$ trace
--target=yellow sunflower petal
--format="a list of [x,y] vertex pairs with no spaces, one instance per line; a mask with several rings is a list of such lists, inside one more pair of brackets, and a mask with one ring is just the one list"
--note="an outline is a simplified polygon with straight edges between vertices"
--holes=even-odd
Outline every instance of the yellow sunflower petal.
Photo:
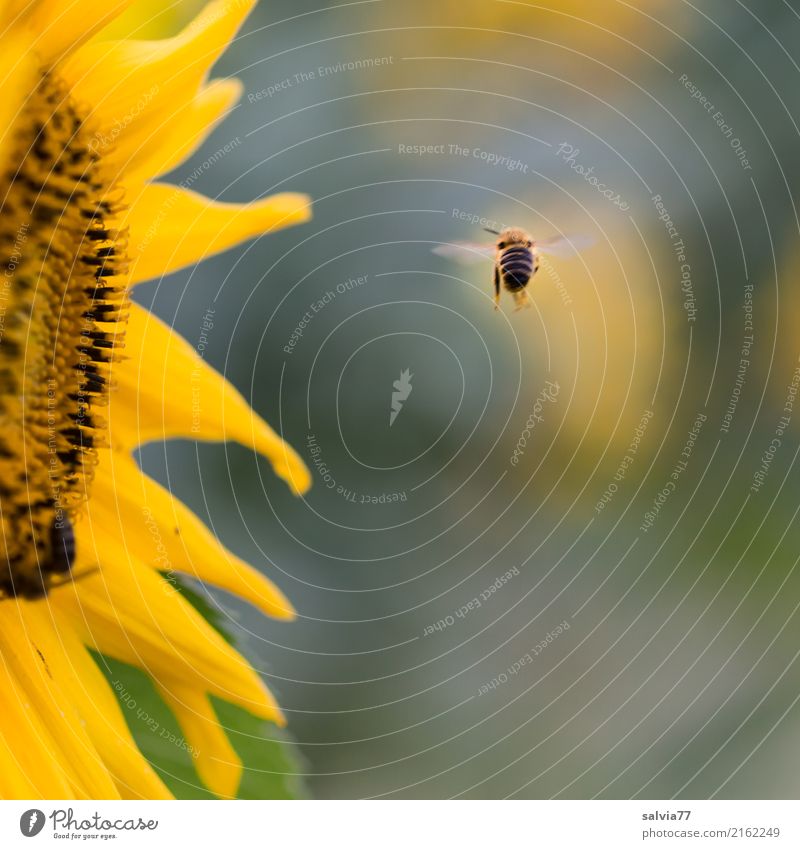
[[[47,791],[42,792],[28,773],[21,766],[7,742],[4,731],[0,726],[0,799],[31,799],[44,798]],[[10,721],[10,716],[4,712],[3,717]],[[17,736],[21,733],[22,729],[16,729]],[[44,758],[48,757],[47,753],[41,753]],[[2,705],[2,696],[0,696],[0,708]],[[60,797],[58,793],[50,798]],[[67,785],[65,783],[62,788],[66,789]]]
[[28,93],[34,85],[38,75],[38,69],[35,61],[30,52],[29,42],[18,33],[3,39],[3,49],[0,55],[0,89],[3,93],[0,103],[0,163],[4,170],[14,167],[5,161],[7,156],[14,154],[16,147],[14,139],[19,121],[24,120],[20,110]]
[[[162,124],[152,127],[149,143],[139,147],[125,164],[125,186],[135,186],[171,171],[195,151],[242,97],[243,85],[236,79],[224,79],[211,82],[184,108],[169,115]],[[231,140],[207,159],[188,177],[182,182],[186,185],[195,180],[221,157],[227,154],[226,147],[233,150],[238,144],[237,140]]]
[[304,493],[310,485],[310,474],[295,451],[253,412],[242,395],[204,361],[189,344],[143,308],[133,304],[130,311],[125,347],[126,359],[113,365],[112,374],[118,384],[110,405],[110,432],[114,444],[126,449],[131,449],[147,441],[183,437],[210,441],[234,440],[251,447],[270,460],[276,473],[297,493]]
[[212,628],[172,585],[130,555],[118,540],[97,529],[94,541],[84,532],[78,536],[86,558],[91,558],[94,544],[102,556],[102,574],[89,575],[53,593],[53,602],[81,628],[83,640],[100,652],[145,669],[161,686],[177,685],[206,691],[244,707],[259,717],[282,723],[282,717],[274,699],[247,661]]
[[154,279],[200,261],[232,247],[242,241],[273,231],[306,222],[311,218],[311,202],[307,195],[295,193],[281,193],[250,204],[220,203],[184,188],[163,184],[152,184],[142,188],[139,194],[130,196],[131,207],[122,224],[130,229],[129,248],[131,257],[130,280],[132,284]]
[[97,524],[105,531],[121,539],[128,550],[141,561],[162,572],[177,570],[226,590],[248,601],[268,615],[281,619],[294,619],[294,610],[283,594],[262,574],[225,548],[198,517],[160,485],[143,474],[133,459],[126,455],[115,455],[112,466],[98,475],[95,482],[96,496],[88,506],[89,522]]
[[198,774],[209,789],[218,796],[225,798],[235,797],[241,779],[242,763],[225,733],[207,696],[203,694],[187,690],[168,690],[162,687],[160,693],[177,718],[183,732],[192,749],[192,754]]
[[30,704],[27,693],[23,692],[4,664],[0,664],[0,715],[4,719],[0,725],[0,794],[4,798],[71,798],[74,794],[74,789],[61,762],[57,757],[58,750],[48,730]]
[[194,17],[204,4],[203,0],[183,0],[179,3],[166,3],[162,0],[136,0],[135,5],[103,31],[103,37],[112,39],[129,38],[161,38],[174,35]]
[[61,688],[54,677],[47,656],[39,644],[44,644],[47,635],[34,608],[43,602],[19,602],[14,605],[8,604],[0,621],[0,643],[3,647],[3,659],[6,665],[6,680],[0,683],[0,689],[23,693],[30,704],[29,712],[38,716],[50,734],[53,747],[48,757],[60,762],[74,791],[85,798],[119,798],[118,792],[100,756],[91,741],[72,700]]
[[108,683],[83,645],[75,637],[71,623],[52,619],[52,611],[46,604],[33,606],[26,616],[26,623],[35,634],[35,645],[48,660],[48,668],[64,693],[68,693],[89,736],[110,772],[122,798],[169,799],[172,795],[139,751],[116,699]]
[[134,0],[108,0],[102,4],[92,0],[40,0],[34,4],[28,3],[31,10],[26,19],[29,29],[38,36],[33,46],[37,54],[47,66],[51,64],[82,44],[124,12]]
[[206,77],[209,69],[217,60],[255,4],[255,0],[217,0],[208,4],[192,22],[176,37],[153,41],[124,40],[118,41],[93,41],[71,55],[60,67],[60,75],[70,83],[75,98],[91,106],[93,121],[101,138],[113,138],[116,155],[124,162],[150,137],[153,127],[161,124],[163,115],[174,113],[191,100]]

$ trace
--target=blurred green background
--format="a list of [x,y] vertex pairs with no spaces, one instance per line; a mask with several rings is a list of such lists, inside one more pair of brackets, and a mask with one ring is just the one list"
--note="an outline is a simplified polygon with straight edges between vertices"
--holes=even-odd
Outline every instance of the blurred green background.
[[[800,409],[791,403],[798,378],[797,214],[800,15],[797,2],[699,2],[360,2],[331,5],[275,0],[261,3],[215,72],[242,78],[249,94],[194,158],[169,178],[222,200],[246,201],[289,189],[315,198],[314,222],[263,238],[136,292],[194,345],[209,307],[216,313],[205,355],[306,458],[316,481],[306,499],[294,499],[259,459],[239,447],[174,443],[143,449],[143,466],[205,518],[228,547],[257,564],[290,596],[301,615],[293,625],[270,622],[221,593],[207,596],[279,698],[301,758],[294,768],[317,797],[797,797],[800,706],[797,452]],[[464,268],[430,252],[441,242],[484,239],[478,218],[526,227],[538,238],[585,232],[596,244],[572,260],[553,258],[532,285],[533,310],[491,309],[491,264]],[[413,389],[390,428],[393,383],[408,368]],[[291,333],[311,310],[303,335],[287,354]],[[514,167],[491,164],[481,153],[509,159]],[[559,389],[542,401],[549,380]],[[412,146],[438,146],[418,156]]]

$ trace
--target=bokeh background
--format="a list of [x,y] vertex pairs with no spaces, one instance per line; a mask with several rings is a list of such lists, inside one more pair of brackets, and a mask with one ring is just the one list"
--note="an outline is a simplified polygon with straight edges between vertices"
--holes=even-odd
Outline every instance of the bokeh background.
[[[281,190],[308,191],[315,199],[313,223],[270,235],[136,292],[194,345],[201,342],[204,314],[215,311],[203,352],[298,449],[312,468],[315,484],[305,499],[294,499],[259,458],[238,447],[176,442],[143,449],[141,463],[207,520],[226,545],[264,570],[292,599],[300,614],[293,625],[270,622],[226,596],[201,590],[279,696],[299,758],[291,767],[316,797],[797,797],[800,793],[800,579],[798,557],[798,265],[800,6],[795,0],[764,4],[749,0],[559,2],[372,0],[344,3],[262,2],[215,71],[243,79],[247,93],[241,105],[173,180],[223,200],[247,201]],[[442,242],[485,239],[480,220],[525,226],[537,237],[586,233],[596,244],[573,259],[550,258],[532,286],[533,308],[513,314],[509,297],[493,312],[490,263],[466,268],[431,253]],[[409,369],[412,390],[391,427],[392,384]],[[179,27],[185,7],[154,16],[155,29]]]

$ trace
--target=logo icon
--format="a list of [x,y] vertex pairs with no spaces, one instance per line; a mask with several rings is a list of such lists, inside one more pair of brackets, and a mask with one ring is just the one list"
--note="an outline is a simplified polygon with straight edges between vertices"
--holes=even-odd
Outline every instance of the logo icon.
[[404,403],[410,395],[412,390],[411,379],[413,376],[408,369],[401,371],[399,380],[393,381],[393,386],[395,390],[392,394],[391,407],[389,422],[391,428],[402,409]]
[[40,809],[29,809],[23,813],[20,819],[20,829],[22,834],[28,837],[32,837],[38,835],[42,830],[45,824],[45,815]]

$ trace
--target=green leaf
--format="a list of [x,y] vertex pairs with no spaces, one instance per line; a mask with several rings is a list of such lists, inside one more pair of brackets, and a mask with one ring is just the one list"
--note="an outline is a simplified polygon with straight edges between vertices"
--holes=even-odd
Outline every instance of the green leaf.
[[[175,716],[157,692],[149,676],[140,669],[112,658],[94,653],[95,660],[107,678],[117,696],[128,725],[141,752],[177,799],[211,799],[216,798],[203,784],[195,769],[192,747],[184,738]],[[301,779],[302,759],[294,748],[288,735],[273,724],[253,716],[243,709],[216,698],[211,698],[215,711],[243,765],[243,773],[238,797],[244,799],[286,799],[309,798]],[[166,577],[214,628],[231,644],[235,643],[234,637],[221,626],[222,618],[217,610],[208,603],[205,598],[170,575]]]
[[283,730],[252,715],[239,707],[212,697],[212,701],[220,721],[226,729],[229,739],[244,765],[244,771],[238,794],[239,799],[287,799],[310,798],[300,775],[303,765],[302,759]]
[[177,720],[156,691],[150,678],[142,670],[117,660],[101,655],[95,655],[95,659],[116,693],[128,725],[139,749],[174,795],[180,799],[211,799],[215,797],[205,788],[195,770],[189,747],[183,739]]

